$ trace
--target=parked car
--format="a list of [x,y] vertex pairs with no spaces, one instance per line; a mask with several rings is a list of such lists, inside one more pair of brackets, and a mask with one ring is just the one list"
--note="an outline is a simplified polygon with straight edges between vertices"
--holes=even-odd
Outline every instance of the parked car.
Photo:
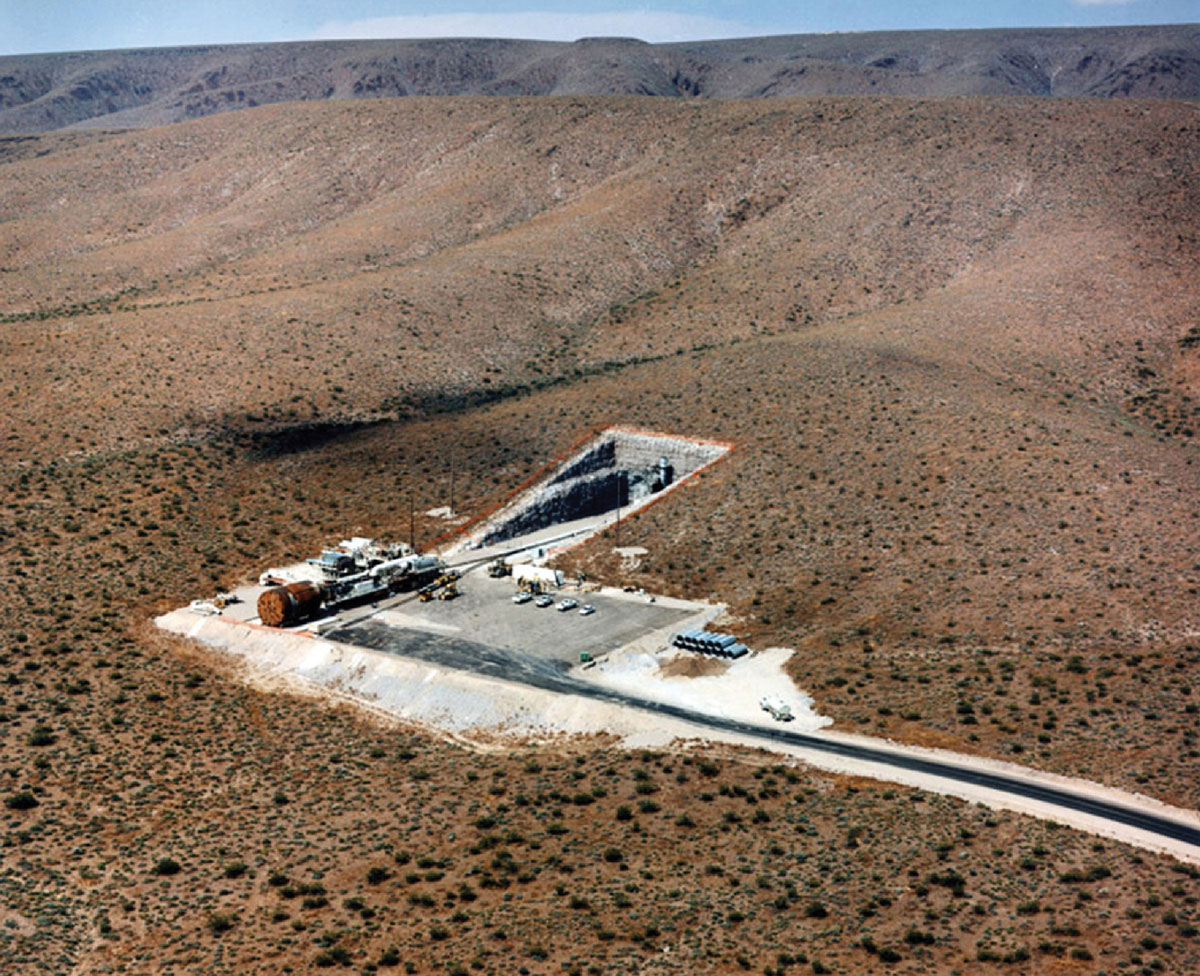
[[514,595],[512,598],[513,603],[518,605],[533,601],[533,595],[527,591],[521,591]]
[[596,608],[590,604],[586,604],[579,609],[579,614],[584,616],[592,614],[596,612]]
[[550,606],[554,603],[554,598],[547,594],[542,594],[535,599],[535,606],[543,608]]
[[571,610],[578,606],[578,601],[574,599],[569,598],[561,601],[556,605],[556,610],[560,612],[566,612]]

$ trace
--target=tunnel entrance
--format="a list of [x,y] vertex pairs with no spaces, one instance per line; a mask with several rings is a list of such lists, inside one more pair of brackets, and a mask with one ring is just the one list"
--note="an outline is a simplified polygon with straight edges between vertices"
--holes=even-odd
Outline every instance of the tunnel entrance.
[[492,545],[560,524],[622,510],[635,511],[727,454],[729,445],[683,437],[615,428],[608,428],[550,470],[543,479],[502,508],[475,535],[483,545]]

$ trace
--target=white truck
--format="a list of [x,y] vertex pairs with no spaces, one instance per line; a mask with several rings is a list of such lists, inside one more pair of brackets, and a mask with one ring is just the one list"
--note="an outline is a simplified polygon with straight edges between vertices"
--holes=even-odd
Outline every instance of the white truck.
[[771,715],[776,721],[788,722],[793,720],[794,716],[789,705],[778,697],[764,696],[760,702],[761,707]]

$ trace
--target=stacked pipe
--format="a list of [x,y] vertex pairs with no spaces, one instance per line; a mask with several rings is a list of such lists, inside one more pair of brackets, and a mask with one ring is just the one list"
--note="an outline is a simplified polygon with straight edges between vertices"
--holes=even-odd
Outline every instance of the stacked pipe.
[[674,645],[680,648],[737,659],[748,653],[748,649],[744,644],[738,643],[733,635],[709,632],[704,630],[692,630],[676,634],[672,641]]

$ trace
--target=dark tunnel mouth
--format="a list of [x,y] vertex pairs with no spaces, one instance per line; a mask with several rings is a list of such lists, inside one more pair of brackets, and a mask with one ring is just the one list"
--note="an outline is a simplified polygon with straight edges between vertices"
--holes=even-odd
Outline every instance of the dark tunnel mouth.
[[602,432],[493,516],[483,530],[480,540],[483,545],[493,545],[561,524],[622,510],[635,511],[727,454],[731,446],[684,436],[611,429]]

